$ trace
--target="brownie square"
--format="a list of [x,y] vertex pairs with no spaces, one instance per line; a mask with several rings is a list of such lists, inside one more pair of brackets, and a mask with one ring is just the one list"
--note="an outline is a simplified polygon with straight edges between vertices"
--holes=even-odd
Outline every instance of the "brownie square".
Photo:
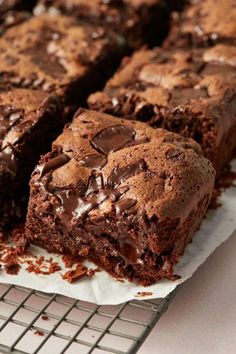
[[131,48],[132,47],[138,47],[145,42],[159,44],[163,38],[166,33],[167,35],[168,23],[168,10],[165,2],[161,0],[111,0],[107,1],[99,0],[39,0],[34,12],[36,15],[48,11],[52,13],[59,12],[95,23],[111,28],[125,36]]
[[144,121],[154,127],[161,127],[179,133],[183,136],[193,138],[202,146],[205,156],[212,161],[218,173],[231,158],[236,145],[236,47],[220,44],[210,49],[199,49],[185,50],[179,49],[169,50],[158,48],[151,50],[141,50],[137,52],[130,58],[125,58],[120,68],[107,83],[103,91],[91,95],[88,99],[89,108],[131,119]]
[[172,48],[173,46],[177,47],[200,46],[207,46],[219,43],[236,44],[236,4],[235,0],[229,0],[225,1],[219,0],[190,0],[183,13],[173,12],[172,21],[170,33],[165,42],[164,46]]
[[1,64],[0,83],[0,87],[18,87],[36,89],[41,89],[47,92],[55,92],[63,98],[66,104],[80,104],[89,92],[100,85],[112,72],[117,64],[125,48],[125,42],[123,38],[99,26],[83,23],[66,16],[45,14],[45,15],[34,17],[17,26],[8,30],[0,40]]
[[54,142],[52,151],[44,156],[32,175],[31,192],[26,225],[26,239],[53,252],[68,253],[75,255],[88,256],[99,265],[116,277],[124,277],[145,285],[150,284],[162,278],[172,279],[174,266],[198,228],[210,201],[214,182],[215,172],[210,161],[202,156],[200,146],[192,140],[162,129],[153,129],[144,123],[121,119],[98,112],[79,109],[73,121]]
[[40,154],[45,153],[50,147],[50,142],[59,134],[62,129],[64,122],[60,100],[56,95],[49,95],[43,92],[21,89],[15,89],[5,92],[0,92],[0,231],[12,221],[16,217],[21,217],[25,210],[25,205],[28,193],[28,184],[32,170],[33,170],[39,158]]

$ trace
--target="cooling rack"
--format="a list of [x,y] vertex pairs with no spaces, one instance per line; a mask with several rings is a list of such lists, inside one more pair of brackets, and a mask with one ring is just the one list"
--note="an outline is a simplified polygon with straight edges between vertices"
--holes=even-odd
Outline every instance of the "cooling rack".
[[167,308],[177,291],[176,290],[164,299],[146,300],[139,301],[135,300],[120,305],[110,306],[100,306],[55,294],[47,294],[37,291],[13,285],[0,284],[0,353],[31,354],[78,354],[104,354],[108,353],[125,354],[131,354],[136,353],[150,332]]

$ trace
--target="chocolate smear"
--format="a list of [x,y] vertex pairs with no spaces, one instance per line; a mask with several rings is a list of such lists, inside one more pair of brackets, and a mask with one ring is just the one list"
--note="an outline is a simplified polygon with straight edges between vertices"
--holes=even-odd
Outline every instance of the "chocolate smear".
[[67,163],[70,159],[68,155],[64,154],[60,154],[60,155],[56,157],[41,165],[37,166],[35,172],[39,173],[39,178],[43,177],[43,176],[49,172],[49,171],[54,170],[62,166]]
[[104,167],[107,163],[107,158],[103,155],[93,154],[89,154],[91,155],[86,155],[80,162],[80,163],[82,166],[91,168],[96,169],[100,169]]
[[116,213],[118,216],[122,214],[125,211],[129,209],[134,206],[137,202],[135,199],[127,198],[119,200],[116,204],[115,202],[115,209]]
[[91,141],[91,145],[98,151],[106,155],[107,155],[112,152],[117,151],[126,147],[128,147],[132,145],[134,141],[135,135],[135,130],[129,127],[121,125],[116,125],[118,126],[114,126],[104,129],[94,136]]
[[147,170],[147,166],[145,161],[143,159],[134,164],[126,166],[126,167],[118,169],[115,169],[109,177],[108,176],[107,182],[108,186],[112,186],[113,187],[119,184],[136,175]]

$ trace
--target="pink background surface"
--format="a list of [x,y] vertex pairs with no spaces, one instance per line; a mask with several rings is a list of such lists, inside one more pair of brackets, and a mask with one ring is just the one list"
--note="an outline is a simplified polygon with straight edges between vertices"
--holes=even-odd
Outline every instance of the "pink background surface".
[[233,236],[218,248],[186,283],[182,287],[168,309],[138,352],[138,354],[227,354],[236,354],[236,231]]

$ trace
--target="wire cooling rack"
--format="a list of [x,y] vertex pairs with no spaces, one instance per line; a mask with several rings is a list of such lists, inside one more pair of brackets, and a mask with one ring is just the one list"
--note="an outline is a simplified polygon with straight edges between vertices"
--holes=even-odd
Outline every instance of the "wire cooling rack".
[[60,354],[64,353],[69,354],[103,354],[107,353],[126,354],[135,354],[154,326],[165,311],[177,290],[164,299],[132,301],[119,305],[111,306],[100,306],[90,303],[54,294],[47,294],[37,291],[13,285],[0,284],[0,353],[33,354]]

